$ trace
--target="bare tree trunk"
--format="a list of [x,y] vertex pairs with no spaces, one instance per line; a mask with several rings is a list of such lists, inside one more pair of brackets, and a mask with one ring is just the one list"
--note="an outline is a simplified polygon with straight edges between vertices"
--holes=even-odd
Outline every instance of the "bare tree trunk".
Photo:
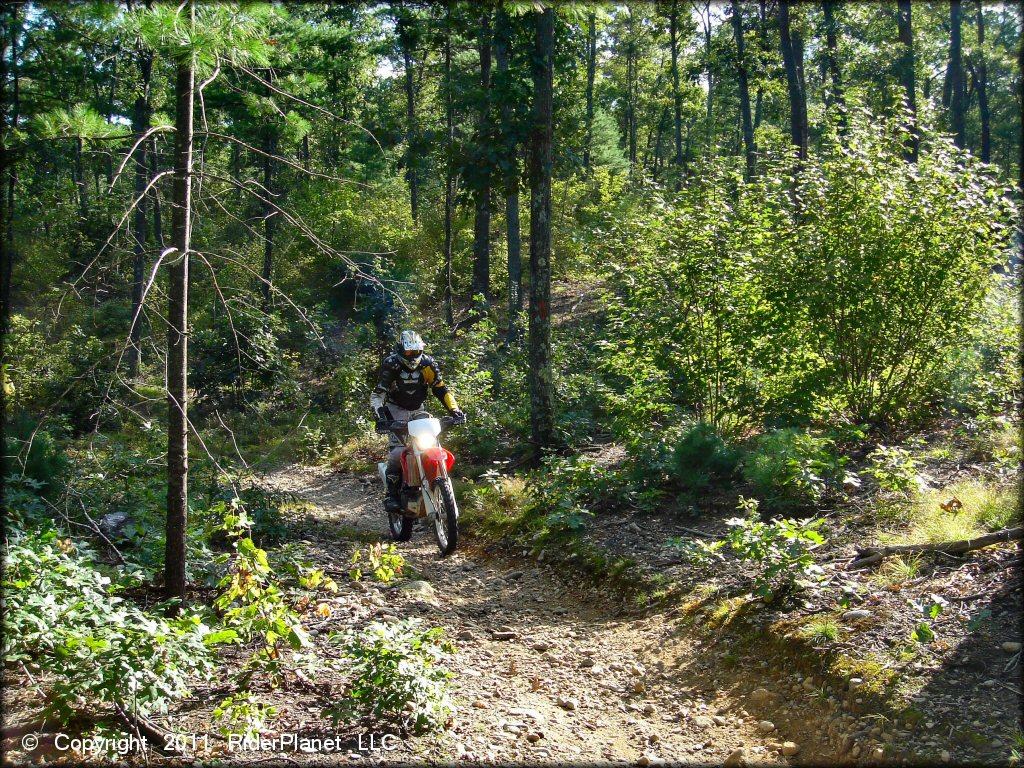
[[418,221],[418,194],[417,159],[414,148],[417,134],[416,121],[413,54],[412,50],[413,44],[412,34],[409,28],[410,22],[403,13],[399,18],[397,25],[398,39],[402,52],[405,71],[405,86],[407,121],[407,137],[406,174],[410,191],[410,203],[411,215],[414,223]]
[[310,152],[309,134],[308,132],[303,135],[301,155],[302,153],[302,161],[304,170],[308,172],[310,168],[311,157]]
[[682,188],[683,166],[682,115],[682,95],[680,90],[678,58],[679,38],[678,0],[673,0],[670,13],[671,72],[673,89],[674,128],[674,141],[675,191],[679,192]]
[[[128,373],[130,378],[135,378],[138,374],[141,357],[142,320],[141,313],[145,265],[145,254],[147,238],[147,217],[145,196],[144,192],[147,182],[146,148],[145,144],[136,150],[135,165],[135,197],[139,200],[134,212],[133,230],[134,247],[132,293],[132,317],[134,321],[131,328],[128,355]],[[140,74],[141,91],[135,99],[133,118],[133,133],[141,137],[149,127],[149,95],[152,65],[152,55],[142,48],[137,51]]]
[[[154,241],[161,251],[165,248],[165,244],[162,223],[162,216],[159,189],[155,184],[150,190],[150,194],[153,207],[153,229]],[[154,136],[150,143],[149,151],[150,171],[151,178],[155,178],[158,172],[158,160],[156,148],[156,140]]]
[[746,163],[746,179],[750,179],[755,175],[756,153],[756,146],[754,142],[754,131],[752,123],[749,88],[744,47],[744,35],[741,11],[738,0],[732,0],[732,22],[737,48],[737,69],[741,117]]
[[951,31],[950,46],[950,84],[951,92],[950,105],[951,129],[954,135],[955,145],[962,149],[966,147],[966,86],[962,58],[962,9],[961,0],[950,0],[950,27]]
[[586,144],[584,150],[584,167],[588,173],[591,169],[592,154],[594,105],[593,97],[596,69],[596,46],[597,42],[596,27],[596,14],[591,10],[588,15],[587,56],[586,122]]
[[534,14],[536,19],[535,46],[533,61],[534,98],[530,166],[531,206],[530,247],[529,376],[531,427],[535,459],[539,459],[541,450],[554,444],[554,420],[555,410],[550,333],[551,225],[551,177],[552,169],[554,20],[552,7],[548,5],[543,12]]
[[[168,478],[165,565],[165,598],[180,600],[171,609],[171,615],[177,614],[186,597],[186,543],[188,464],[187,368],[188,364],[188,271],[191,229],[191,195],[194,71],[192,63],[178,64],[175,89],[176,111],[172,225],[174,256],[168,267],[168,295],[169,299],[167,357],[168,424]],[[189,4],[190,23],[194,25],[194,6]]]
[[636,122],[635,104],[636,96],[635,88],[636,72],[636,57],[634,19],[631,13],[627,19],[627,37],[626,60],[627,71],[626,120],[629,169],[630,176],[634,175],[637,159]]
[[909,121],[908,130],[910,135],[906,143],[906,156],[908,161],[917,163],[919,147],[919,142],[917,122],[915,60],[912,20],[912,9],[910,0],[898,0],[898,14],[897,18],[899,38],[902,48],[900,60],[900,73],[905,92]]
[[[767,52],[769,48],[767,30],[767,15],[766,0],[760,0],[759,5],[759,29],[758,42],[761,56],[763,57]],[[755,132],[760,126],[762,118],[763,96],[763,87],[759,80],[755,100],[756,101],[754,113],[753,126]]]
[[791,142],[797,148],[799,161],[807,160],[808,146],[806,107],[806,99],[800,75],[801,64],[798,60],[802,52],[799,44],[792,34],[790,12],[791,0],[779,0],[780,45],[787,77],[790,106]]
[[454,202],[453,176],[454,128],[453,101],[451,71],[451,1],[449,0],[446,16],[445,57],[446,140],[446,166],[444,227],[445,277],[445,288],[444,295],[448,327],[454,330],[454,319],[452,285],[453,234],[452,229],[453,206]]
[[[13,213],[15,197],[16,177],[15,162],[10,151],[2,151],[0,155],[0,174],[7,177],[7,193],[0,196],[0,276],[0,478],[5,478],[9,475],[7,452],[7,424],[9,405],[8,379],[6,371],[7,355],[7,340],[10,328],[11,300],[11,284],[13,276],[14,245],[13,236]],[[17,43],[19,28],[16,4],[11,4],[10,32],[11,36],[11,75],[13,95],[11,106],[11,126],[17,127],[19,102]],[[0,104],[7,104],[8,63],[0,56]],[[0,510],[7,511],[6,483],[0,480]],[[7,135],[7,111],[0,108],[0,133]]]
[[[474,306],[479,310],[486,311],[490,298],[490,221],[491,215],[490,200],[491,186],[490,182],[491,166],[484,159],[483,145],[490,140],[490,115],[491,35],[490,8],[485,8],[481,15],[479,46],[479,53],[482,96],[478,126],[478,153],[481,165],[477,170],[481,177],[475,193],[474,240],[473,246],[474,254],[472,288]],[[479,302],[477,297],[483,297]]]
[[263,312],[269,313],[271,306],[271,294],[273,267],[274,226],[277,213],[271,202],[273,197],[274,171],[275,163],[273,157],[276,151],[277,144],[274,126],[265,125],[264,133],[263,179],[264,193],[266,200],[263,205],[264,253],[260,287]]
[[839,110],[838,121],[840,135],[845,136],[847,129],[847,120],[845,106],[845,98],[842,83],[838,52],[838,27],[835,17],[835,11],[837,0],[824,0],[823,4],[826,38],[826,48],[827,66],[832,84],[831,93],[827,100]]
[[[517,317],[522,310],[522,276],[519,204],[519,173],[516,147],[511,147],[509,161],[510,167],[505,179],[507,248],[508,254],[508,325],[506,337],[508,342],[515,342],[522,336]],[[511,23],[506,11],[499,6],[496,18],[495,52],[497,69],[506,84],[509,66],[508,58],[512,35]],[[513,133],[513,117],[512,104],[506,99],[502,106],[502,125],[506,148],[512,143],[508,138]],[[589,145],[585,150],[585,157],[589,155]]]
[[712,37],[712,28],[710,11],[711,7],[711,0],[705,0],[702,16],[701,15],[705,42],[705,69],[707,81],[707,87],[705,121],[705,160],[710,160],[714,143],[713,130],[714,126],[713,119],[713,104],[714,78],[711,61]]
[[981,0],[976,0],[976,18],[978,49],[976,71],[976,76],[981,133],[981,160],[986,163],[990,162],[991,154],[991,142],[990,111],[988,102],[986,60],[984,47],[985,43],[984,10]]

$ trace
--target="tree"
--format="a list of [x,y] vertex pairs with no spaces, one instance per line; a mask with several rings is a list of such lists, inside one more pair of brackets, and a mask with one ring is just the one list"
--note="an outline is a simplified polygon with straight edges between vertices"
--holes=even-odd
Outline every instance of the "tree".
[[949,17],[950,25],[949,72],[950,94],[950,112],[951,128],[956,145],[961,148],[966,148],[966,87],[962,56],[962,9],[961,0],[950,0],[950,12]]
[[826,38],[826,66],[832,82],[831,90],[826,90],[826,104],[837,107],[838,112],[838,123],[841,135],[845,135],[847,123],[844,94],[839,63],[837,22],[835,16],[836,0],[823,0],[823,10]]
[[404,75],[407,121],[406,177],[408,181],[410,194],[410,211],[414,223],[418,221],[418,194],[417,157],[415,151],[415,145],[417,133],[416,114],[414,59],[415,36],[414,21],[407,10],[400,7],[396,25],[396,33],[404,64]]
[[[148,171],[146,159],[148,146],[145,142],[136,149],[135,164],[135,182],[134,189],[137,202],[134,214],[133,229],[132,324],[130,331],[130,345],[128,351],[128,367],[129,377],[133,378],[138,375],[141,356],[142,322],[141,317],[147,236],[146,213],[146,191]],[[140,39],[136,47],[140,78],[140,89],[135,99],[132,122],[133,133],[141,141],[149,126],[150,116],[149,101],[153,59],[152,53]]]
[[976,0],[977,52],[976,56],[977,60],[973,67],[974,73],[975,89],[978,95],[979,114],[981,126],[980,157],[983,162],[990,163],[991,151],[991,119],[988,101],[985,44],[985,29],[984,10],[981,0]]
[[[191,244],[191,216],[193,117],[195,78],[194,64],[189,53],[177,63],[175,86],[175,130],[172,211],[172,245],[175,251],[168,267],[168,327],[167,350],[168,444],[168,478],[165,565],[165,594],[168,599],[178,598],[172,613],[177,613],[186,595],[186,538],[188,471],[188,404],[187,393],[188,371],[188,314],[189,256]],[[193,28],[195,21],[195,8],[190,2],[187,8],[187,23]]]
[[681,190],[683,173],[682,109],[682,97],[679,80],[679,17],[678,0],[672,0],[670,17],[671,74],[672,78],[674,123],[674,142],[675,188],[677,192]]
[[899,37],[902,48],[899,66],[900,74],[906,96],[907,109],[910,120],[908,127],[910,134],[907,141],[907,158],[912,162],[917,162],[919,145],[917,118],[914,45],[913,36],[911,4],[910,0],[899,0],[897,17]]
[[532,437],[536,459],[542,449],[553,444],[555,407],[550,334],[551,228],[551,195],[553,112],[554,13],[549,4],[543,11],[534,13],[536,23],[532,70],[534,87],[529,176],[531,191],[530,247],[529,358],[530,417]]
[[790,7],[792,0],[779,0],[779,8],[780,46],[786,73],[790,107],[790,121],[791,139],[793,146],[797,148],[798,158],[802,161],[807,159],[808,145],[808,132],[806,102],[806,93],[803,78],[802,45],[799,37],[792,30]]
[[482,296],[482,301],[477,308],[484,309],[490,302],[490,228],[491,164],[488,159],[490,152],[488,145],[491,138],[490,122],[491,82],[491,9],[485,6],[481,14],[478,45],[481,93],[479,112],[476,154],[478,161],[476,168],[474,197],[475,201],[472,293],[475,301]]
[[732,0],[732,21],[737,51],[737,72],[740,104],[746,163],[746,176],[749,180],[755,174],[756,150],[751,114],[750,97],[744,48],[744,37],[742,16],[738,0]]
[[[513,105],[510,96],[511,88],[509,66],[509,57],[512,34],[511,18],[502,6],[496,12],[495,52],[502,106],[501,111],[504,160],[507,164],[504,182],[506,205],[506,212],[508,292],[508,318],[507,340],[512,343],[521,336],[517,317],[522,310],[522,276],[519,201],[519,173],[517,132],[514,123]],[[590,136],[585,153],[585,165],[589,168],[589,151]]]
[[594,102],[594,85],[596,72],[597,52],[596,13],[592,10],[588,13],[587,40],[587,76],[586,99],[586,141],[584,149],[584,167],[588,173],[591,169],[593,136]]

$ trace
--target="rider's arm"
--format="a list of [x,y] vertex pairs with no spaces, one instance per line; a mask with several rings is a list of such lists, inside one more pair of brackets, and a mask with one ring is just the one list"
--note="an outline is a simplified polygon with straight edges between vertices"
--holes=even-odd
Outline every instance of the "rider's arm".
[[435,395],[442,403],[449,412],[459,411],[458,406],[452,393],[448,389],[444,382],[436,362],[432,361],[427,365],[423,367],[423,374],[425,383],[431,388]]
[[395,379],[395,370],[386,359],[382,366],[379,381],[371,393],[370,398],[370,406],[376,416],[381,419],[381,414],[386,396],[393,386]]

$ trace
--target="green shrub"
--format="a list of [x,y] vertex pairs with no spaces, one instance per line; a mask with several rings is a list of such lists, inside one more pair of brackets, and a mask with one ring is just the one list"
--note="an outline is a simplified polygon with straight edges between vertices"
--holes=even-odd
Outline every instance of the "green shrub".
[[736,470],[740,456],[739,451],[727,446],[711,425],[700,422],[687,431],[676,445],[673,455],[676,472],[676,479],[682,488],[692,493],[697,493],[703,490],[714,480],[721,480],[730,477]]
[[3,655],[5,663],[32,662],[46,672],[46,711],[65,723],[77,714],[93,713],[98,704],[116,704],[143,715],[152,712],[167,713],[169,704],[188,694],[188,678],[192,675],[206,676],[213,670],[208,645],[217,639],[195,614],[170,620],[143,610],[117,596],[91,550],[51,529],[15,533],[8,543],[3,580],[5,602],[3,609]]
[[843,468],[848,461],[847,457],[836,457],[830,452],[835,443],[831,438],[820,436],[795,428],[789,428],[764,434],[755,439],[753,448],[742,460],[742,474],[757,495],[762,497],[769,505],[780,506],[813,504],[821,500],[845,478]]
[[63,449],[58,442],[60,435],[53,423],[41,429],[38,422],[25,415],[19,415],[9,419],[7,431],[7,455],[17,457],[8,464],[9,471],[16,476],[23,475],[39,484],[43,495],[48,498],[52,498],[62,489],[68,465],[68,461]]
[[422,629],[419,619],[406,619],[393,624],[373,623],[358,632],[332,633],[329,639],[340,646],[346,659],[350,678],[344,698],[326,709],[324,714],[338,723],[360,715],[368,715],[378,718],[396,718],[420,732],[445,725],[453,711],[450,690],[451,673],[442,666],[454,649],[449,642],[442,640],[443,632],[441,628]]

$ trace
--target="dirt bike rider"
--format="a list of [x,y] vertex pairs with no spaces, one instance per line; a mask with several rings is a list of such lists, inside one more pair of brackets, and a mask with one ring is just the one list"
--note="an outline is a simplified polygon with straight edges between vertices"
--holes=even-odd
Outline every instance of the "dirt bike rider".
[[386,511],[395,512],[401,510],[401,455],[405,447],[402,439],[387,428],[391,421],[408,421],[413,414],[421,410],[430,388],[458,423],[464,423],[467,417],[458,407],[452,393],[447,389],[436,363],[432,357],[424,353],[425,344],[419,334],[410,330],[404,330],[393,353],[383,360],[379,381],[370,396],[370,404],[376,418],[377,432],[388,432],[390,452],[386,472],[387,484]]

